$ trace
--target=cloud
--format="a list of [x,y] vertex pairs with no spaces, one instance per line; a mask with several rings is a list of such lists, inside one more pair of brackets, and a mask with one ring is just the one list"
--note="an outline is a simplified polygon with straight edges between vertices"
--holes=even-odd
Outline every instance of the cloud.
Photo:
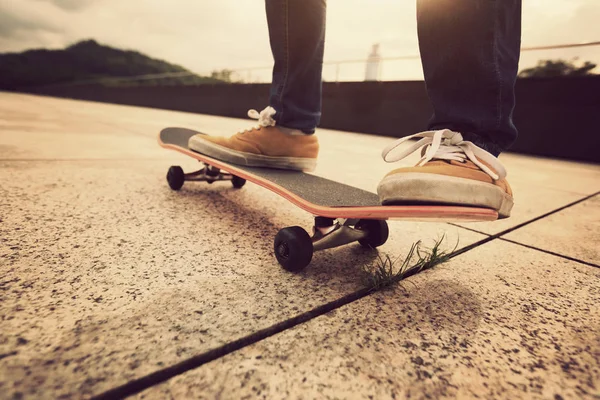
[[0,8],[0,37],[10,37],[14,35],[19,31],[32,31],[41,29],[45,29],[34,22],[20,18],[17,16],[6,12]]
[[54,32],[60,32],[60,27],[48,20],[43,18],[39,18],[39,13],[27,13],[24,8],[10,7],[6,4],[0,2],[0,36],[5,37],[19,36],[23,32],[47,31]]
[[28,2],[18,3],[14,2],[10,3],[0,0],[0,52],[15,52],[33,48],[52,47],[60,47],[64,41],[62,39],[64,30],[62,12],[50,5],[43,5],[39,7],[34,7],[32,3]]
[[53,4],[57,7],[62,9],[66,11],[77,11],[85,8],[92,4],[93,0],[36,0],[39,1],[43,1],[48,2]]

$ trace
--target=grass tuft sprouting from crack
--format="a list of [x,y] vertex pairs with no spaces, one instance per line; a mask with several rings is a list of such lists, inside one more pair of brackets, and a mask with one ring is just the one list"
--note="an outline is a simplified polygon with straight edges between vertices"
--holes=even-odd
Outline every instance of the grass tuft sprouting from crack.
[[389,255],[378,255],[377,259],[374,263],[363,266],[363,284],[372,291],[380,290],[399,282],[404,279],[425,270],[430,269],[439,264],[446,262],[458,246],[458,241],[453,250],[449,251],[441,250],[441,246],[446,236],[443,236],[430,248],[423,247],[421,241],[414,243],[408,253],[401,265],[397,266],[399,257],[392,261]]

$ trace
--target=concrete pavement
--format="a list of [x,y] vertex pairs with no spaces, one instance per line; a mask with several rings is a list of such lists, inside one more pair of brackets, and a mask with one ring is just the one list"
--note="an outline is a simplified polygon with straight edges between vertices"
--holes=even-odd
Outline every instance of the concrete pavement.
[[[310,228],[311,217],[276,195],[250,184],[236,191],[228,184],[187,184],[177,194],[168,188],[164,176],[169,165],[178,164],[188,170],[197,167],[194,161],[156,145],[156,134],[165,126],[182,126],[224,135],[249,126],[251,121],[6,93],[0,93],[0,322],[0,398],[83,398],[97,395],[148,376],[343,298],[361,288],[360,269],[377,256],[354,245],[317,253],[309,267],[298,276],[281,270],[272,254],[272,238],[281,227],[298,225]],[[501,157],[517,197],[513,218],[493,223],[453,224],[390,222],[390,239],[379,253],[402,257],[416,239],[431,243],[445,233],[449,249],[459,240],[462,247],[492,238],[443,265],[408,279],[400,288],[367,296],[262,340],[157,384],[135,395],[140,398],[291,398],[418,398],[435,397],[534,398],[599,398],[600,394],[600,242],[600,166],[506,154]],[[321,152],[317,174],[374,191],[379,179],[392,167],[379,159],[380,149],[392,139],[344,132],[320,131]]]

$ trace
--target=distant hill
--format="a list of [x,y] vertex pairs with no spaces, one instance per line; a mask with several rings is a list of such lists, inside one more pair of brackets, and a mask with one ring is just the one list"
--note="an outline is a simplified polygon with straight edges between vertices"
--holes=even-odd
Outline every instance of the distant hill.
[[[15,90],[57,84],[79,83],[89,81],[98,81],[102,84],[109,85],[140,85],[217,83],[222,81],[217,79],[195,75],[189,76],[176,76],[180,74],[185,75],[188,71],[182,67],[149,57],[136,51],[126,51],[102,45],[93,40],[85,40],[70,46],[63,50],[31,50],[20,53],[0,53],[0,89],[9,90]],[[129,77],[154,74],[174,74],[168,78],[135,80],[114,78]]]

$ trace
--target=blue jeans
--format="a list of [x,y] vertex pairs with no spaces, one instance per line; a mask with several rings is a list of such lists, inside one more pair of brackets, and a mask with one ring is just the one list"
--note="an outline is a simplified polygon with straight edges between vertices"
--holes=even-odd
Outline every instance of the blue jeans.
[[[520,53],[521,23],[521,0],[417,0],[418,35],[425,81],[434,112],[427,128],[432,130],[446,128],[462,133],[464,138],[473,142],[496,156],[508,148],[517,139],[517,131],[511,119],[515,103],[514,89]],[[322,71],[325,31],[326,0],[265,0],[272,53],[275,61],[269,103],[277,112],[274,117],[279,125],[300,130],[308,134],[313,133],[320,120],[321,112]]]

